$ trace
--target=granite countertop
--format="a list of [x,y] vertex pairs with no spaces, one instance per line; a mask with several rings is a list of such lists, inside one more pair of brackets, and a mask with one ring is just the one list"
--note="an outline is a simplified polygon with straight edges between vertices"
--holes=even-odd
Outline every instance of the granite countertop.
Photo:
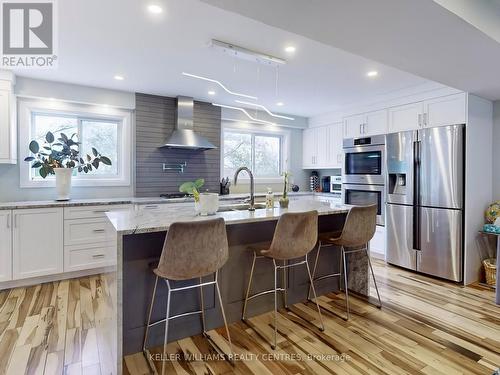
[[290,200],[288,209],[281,209],[276,205],[274,209],[258,209],[252,212],[247,210],[241,211],[231,211],[219,212],[214,215],[208,216],[196,216],[193,205],[189,203],[176,205],[175,209],[151,210],[141,210],[133,209],[110,212],[106,213],[109,219],[118,233],[122,235],[135,234],[166,231],[173,222],[182,221],[199,221],[219,217],[223,217],[228,225],[275,220],[285,212],[302,212],[312,210],[317,210],[320,215],[343,214],[349,211],[350,206],[344,205],[331,205],[327,203],[316,200],[310,197],[303,197],[302,199]]
[[[169,199],[158,197],[147,197],[143,198],[129,197],[123,198],[112,198],[90,199],[76,199],[68,201],[57,201],[53,200],[39,201],[2,202],[0,202],[0,210],[24,209],[33,208],[69,207],[104,205],[139,204],[137,205],[152,204],[160,204],[177,203],[192,202],[194,198],[177,198]],[[220,196],[220,200],[232,200],[245,199],[249,197],[249,193],[245,194],[232,194]],[[289,197],[299,196],[326,195],[332,195],[328,193],[297,192],[296,193],[290,192]],[[256,193],[254,197],[265,197],[266,193]],[[275,193],[275,196],[281,196],[281,193]]]

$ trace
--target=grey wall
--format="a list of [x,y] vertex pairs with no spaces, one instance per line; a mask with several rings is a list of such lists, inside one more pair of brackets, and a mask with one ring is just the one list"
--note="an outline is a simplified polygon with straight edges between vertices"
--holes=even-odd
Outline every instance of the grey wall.
[[500,200],[500,101],[494,102],[493,123],[493,199]]
[[[178,188],[181,183],[199,178],[205,178],[205,185],[203,189],[215,192],[219,192],[220,168],[220,149],[201,151],[160,148],[174,129],[176,116],[176,98],[157,96],[137,93],[136,98],[136,185],[135,194],[139,197],[156,196],[160,194],[178,192]],[[213,106],[209,103],[194,101],[194,122],[196,132],[206,137],[216,146],[220,148],[221,124],[221,112],[219,107]],[[184,173],[179,173],[174,171],[164,172],[162,168],[162,163],[171,163],[178,164],[187,161],[187,166]]]

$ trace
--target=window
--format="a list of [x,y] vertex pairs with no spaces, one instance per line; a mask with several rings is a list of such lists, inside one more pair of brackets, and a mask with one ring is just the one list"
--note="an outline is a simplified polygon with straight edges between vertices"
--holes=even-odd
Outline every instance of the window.
[[226,129],[223,133],[223,176],[232,177],[237,169],[242,166],[248,166],[252,171],[255,177],[268,178],[279,177],[283,169],[283,135],[254,133],[231,129],[231,130]]
[[[29,155],[27,146],[32,139],[37,140],[40,145],[44,143],[46,134],[50,131],[58,138],[62,132],[69,136],[76,134],[80,143],[80,156],[92,155],[92,147],[96,148],[101,154],[110,158],[112,165],[108,166],[101,163],[98,168],[86,174],[73,170],[74,186],[121,186],[130,185],[130,125],[131,117],[130,112],[113,109],[99,108],[63,103],[34,103],[29,101],[20,103],[20,160]],[[21,162],[20,166],[21,174],[21,187],[48,186],[54,185],[54,176],[48,176],[45,180],[41,177],[36,169],[30,168],[29,163]]]

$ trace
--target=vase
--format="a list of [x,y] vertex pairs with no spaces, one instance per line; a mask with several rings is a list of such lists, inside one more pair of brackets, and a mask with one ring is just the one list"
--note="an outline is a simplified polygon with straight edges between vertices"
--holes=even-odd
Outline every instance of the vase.
[[199,212],[201,216],[214,215],[217,211],[219,207],[219,195],[215,193],[201,193],[199,196]]
[[56,201],[66,201],[70,200],[70,196],[73,170],[72,168],[55,168],[54,170],[56,178],[56,186],[57,196]]
[[281,197],[279,200],[280,207],[283,208],[288,208],[289,204],[289,200],[288,197]]

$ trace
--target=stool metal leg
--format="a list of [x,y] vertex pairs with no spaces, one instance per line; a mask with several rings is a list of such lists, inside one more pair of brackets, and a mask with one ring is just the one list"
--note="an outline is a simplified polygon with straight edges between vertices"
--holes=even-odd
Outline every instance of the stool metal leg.
[[346,256],[344,247],[342,246],[341,248],[342,258],[344,277],[344,285],[346,302],[346,306],[347,320],[351,319],[350,318],[349,303],[348,284],[347,269],[346,260]]
[[231,357],[230,360],[232,364],[233,362],[234,354],[232,346],[232,343],[229,331],[225,313],[222,300],[219,286],[218,281],[218,271],[216,271],[215,278],[215,284],[218,296],[218,298],[220,306],[223,319],[228,340],[229,344],[229,348],[231,353]]
[[274,344],[272,345],[271,346],[273,350],[275,350],[277,346],[277,299],[278,283],[278,279],[277,275],[278,269],[276,263],[276,262],[273,258],[274,272]]
[[250,275],[247,289],[244,303],[242,316],[242,320],[245,320],[246,318],[246,310],[249,296],[252,282],[255,265],[256,259],[256,254],[254,251],[253,261],[252,263]]
[[319,304],[317,301],[317,297],[316,292],[314,286],[313,278],[312,278],[309,266],[307,254],[306,255],[306,261],[305,263],[310,283],[310,288],[312,289],[315,302],[317,307],[320,323],[320,330],[324,332],[324,326],[321,313]]
[[287,265],[287,261],[285,259],[283,262],[282,274],[283,273],[282,277],[283,279],[283,288],[284,304],[285,308],[288,308],[287,287],[288,289],[288,275],[286,265]]
[[371,262],[368,250],[368,245],[365,249],[366,257],[367,255],[368,262],[371,272],[377,295],[379,304],[379,306],[377,307],[381,308],[382,306],[381,300],[377,284]]
[[150,307],[149,309],[148,318],[145,335],[143,343],[143,352],[146,352],[146,347],[148,336],[151,319],[152,311],[154,303],[157,286],[158,280],[158,276],[156,276],[154,287],[151,299]]
[[[320,240],[318,243],[318,248],[317,253],[315,259],[312,275],[312,276],[313,281],[315,278],[317,267],[319,257],[322,245]],[[307,300],[310,300],[311,287],[312,283],[309,287]]]
[[171,294],[171,290],[170,286],[169,281],[165,279],[168,291],[167,296],[166,318],[165,323],[164,345],[163,350],[162,372],[162,375],[166,374],[165,373],[165,365],[166,363],[165,358],[167,357],[166,354],[168,339],[169,314],[170,310]]
[[206,330],[205,308],[204,304],[203,285],[202,278],[201,276],[199,279],[200,286],[199,291],[200,295],[201,313],[202,323],[203,335],[205,336],[207,331]]

